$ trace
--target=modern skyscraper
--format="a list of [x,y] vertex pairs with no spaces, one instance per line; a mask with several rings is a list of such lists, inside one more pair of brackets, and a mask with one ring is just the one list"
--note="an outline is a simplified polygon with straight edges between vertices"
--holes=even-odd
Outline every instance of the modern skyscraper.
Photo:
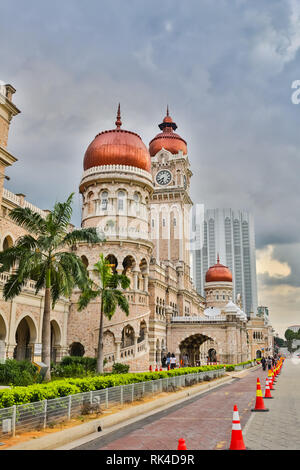
[[197,290],[202,295],[204,294],[205,274],[210,266],[215,264],[218,253],[220,258],[220,262],[228,266],[233,275],[233,293],[235,300],[240,293],[243,308],[249,317],[251,311],[256,315],[258,302],[257,297],[256,263],[255,248],[254,222],[251,214],[246,211],[237,211],[230,209],[211,209],[205,211],[203,221],[193,220],[194,239],[193,248],[193,280]]

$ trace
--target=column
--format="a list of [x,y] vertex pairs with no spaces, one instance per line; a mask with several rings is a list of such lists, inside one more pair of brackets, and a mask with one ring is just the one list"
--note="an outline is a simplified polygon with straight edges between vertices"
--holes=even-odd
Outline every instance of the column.
[[138,276],[139,272],[137,268],[134,268],[133,271],[133,288],[135,291],[138,290]]
[[143,290],[146,292],[148,292],[148,283],[149,275],[150,274],[146,273],[144,275],[144,286]]
[[145,351],[148,351],[149,349],[149,335],[147,331],[146,330],[144,338],[145,344]]
[[136,356],[138,352],[138,338],[137,334],[134,338],[134,356]]
[[118,362],[120,361],[120,355],[121,341],[115,341],[116,345],[116,354],[115,354],[116,356],[115,361]]

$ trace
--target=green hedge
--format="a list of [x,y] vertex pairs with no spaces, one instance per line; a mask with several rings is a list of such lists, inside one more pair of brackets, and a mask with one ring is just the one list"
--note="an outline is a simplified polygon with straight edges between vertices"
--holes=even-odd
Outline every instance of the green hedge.
[[7,359],[4,363],[0,364],[0,385],[10,385],[25,386],[33,384],[40,380],[37,369],[32,363],[26,360],[19,361],[12,359]]
[[155,380],[163,378],[221,369],[225,367],[226,371],[234,370],[235,366],[248,364],[254,361],[248,361],[237,364],[227,364],[196,367],[191,367],[179,368],[167,371],[117,374],[98,375],[82,378],[68,378],[61,380],[55,380],[49,383],[30,385],[26,387],[18,386],[8,389],[0,390],[0,408],[4,408],[16,405],[40,401],[46,399],[48,400],[84,392],[103,389],[116,386]]
[[101,375],[84,378],[72,378],[61,380],[56,380],[52,382],[43,384],[30,385],[26,387],[14,387],[10,389],[0,390],[0,408],[4,408],[16,405],[35,402],[47,399],[48,400],[84,392],[104,389],[110,387],[154,380],[205,371],[221,369],[225,366],[221,365],[216,365],[214,366],[188,367],[175,369],[167,371],[136,373]]
[[228,364],[226,365],[225,363],[224,367],[226,368],[226,371],[234,371],[235,369],[235,367],[242,365],[246,365],[251,363],[256,360],[251,360],[243,362],[242,362],[235,364]]

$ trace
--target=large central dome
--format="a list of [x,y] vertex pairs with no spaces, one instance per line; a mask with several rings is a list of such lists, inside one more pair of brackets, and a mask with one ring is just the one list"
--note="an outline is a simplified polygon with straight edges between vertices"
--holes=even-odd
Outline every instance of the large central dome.
[[118,110],[116,124],[117,128],[99,133],[91,143],[87,149],[84,158],[84,170],[87,170],[93,167],[107,165],[126,165],[138,168],[150,172],[151,166],[151,161],[149,153],[145,145],[139,135],[133,132],[121,129],[120,104]]

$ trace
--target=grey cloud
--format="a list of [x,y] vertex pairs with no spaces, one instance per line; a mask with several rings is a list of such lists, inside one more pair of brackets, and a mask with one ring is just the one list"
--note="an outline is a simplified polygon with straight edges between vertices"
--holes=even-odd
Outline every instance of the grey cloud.
[[[123,127],[138,132],[146,144],[153,138],[169,103],[171,114],[178,126],[178,133],[187,140],[193,173],[192,196],[194,202],[204,203],[208,207],[231,207],[251,210],[255,219],[257,248],[273,243],[278,247],[300,242],[300,220],[297,216],[300,199],[298,176],[300,172],[300,146],[299,119],[300,107],[291,103],[291,83],[299,77],[299,9],[293,0],[227,0],[151,1],[91,0],[87,3],[71,0],[46,2],[13,0],[0,6],[0,39],[1,79],[13,84],[17,90],[14,101],[23,112],[12,121],[8,149],[20,159],[8,172],[12,180],[5,185],[13,191],[25,193],[30,201],[43,208],[52,207],[55,200],[63,199],[73,191],[77,193],[74,208],[74,224],[80,225],[80,198],[77,192],[81,176],[83,155],[89,143],[99,131],[114,127],[117,102],[121,102]],[[291,285],[297,284],[297,264],[289,258],[292,268]],[[266,278],[262,282],[275,282]]]

